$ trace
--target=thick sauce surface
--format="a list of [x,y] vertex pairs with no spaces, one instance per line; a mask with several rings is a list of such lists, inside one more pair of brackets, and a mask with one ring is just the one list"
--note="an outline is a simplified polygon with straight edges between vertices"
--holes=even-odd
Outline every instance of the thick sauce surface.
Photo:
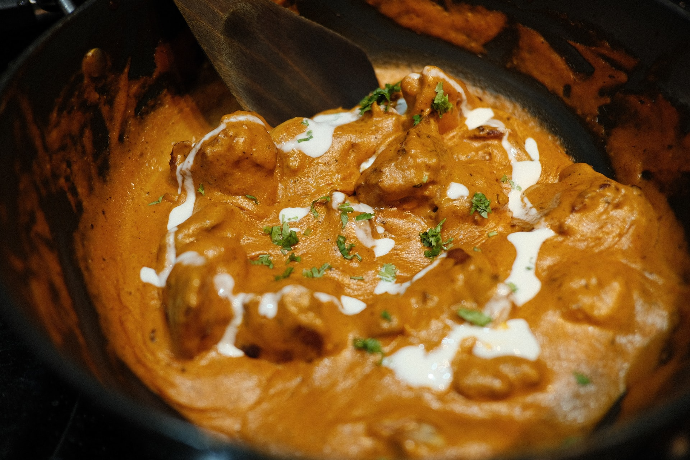
[[269,127],[258,114],[239,112],[224,116],[218,126],[209,126],[192,98],[165,94],[155,111],[127,127],[126,148],[111,156],[109,177],[85,203],[79,238],[82,265],[114,350],[145,383],[194,423],[272,451],[339,457],[449,456],[479,458],[513,449],[555,443],[589,432],[625,391],[656,369],[688,289],[681,278],[688,261],[678,227],[659,224],[659,214],[637,187],[622,185],[570,160],[554,138],[521,110],[501,100],[486,102],[439,69],[428,66],[365,110],[337,111]]

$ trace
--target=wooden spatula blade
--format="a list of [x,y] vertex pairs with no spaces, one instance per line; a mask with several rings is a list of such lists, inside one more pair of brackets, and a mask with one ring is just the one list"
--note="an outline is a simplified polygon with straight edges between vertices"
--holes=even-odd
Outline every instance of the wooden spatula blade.
[[261,114],[274,126],[292,117],[309,116],[329,108],[354,106],[378,84],[372,65],[364,52],[350,41],[324,27],[303,18],[267,0],[175,0],[192,31],[220,75],[243,107]]

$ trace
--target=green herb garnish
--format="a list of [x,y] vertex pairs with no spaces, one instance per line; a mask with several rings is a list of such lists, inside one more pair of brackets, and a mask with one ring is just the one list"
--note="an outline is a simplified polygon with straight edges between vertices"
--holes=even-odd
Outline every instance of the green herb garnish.
[[355,338],[353,341],[353,345],[355,349],[361,350],[365,351],[370,354],[379,353],[383,353],[382,347],[378,339],[372,338]]
[[375,215],[372,213],[362,213],[358,215],[357,215],[355,219],[357,221],[368,220],[372,219]]
[[589,377],[582,373],[575,371],[573,374],[578,385],[583,386],[589,385],[591,383],[591,379]]
[[347,245],[345,244],[346,240],[346,237],[342,235],[339,235],[336,240],[336,244],[341,254],[345,259],[350,260],[355,257],[361,261],[362,259],[360,255],[356,253],[354,254],[350,254],[350,251],[354,248],[355,244],[351,243]]
[[294,269],[293,267],[287,267],[283,273],[274,277],[275,281],[277,281],[288,278],[290,276]]
[[245,197],[253,201],[257,204],[258,204],[258,201],[257,197],[256,197],[252,195],[245,195]]
[[364,277],[362,276],[350,276],[349,278],[353,280],[364,280]]
[[366,112],[369,111],[374,103],[378,103],[379,105],[385,102],[390,103],[393,94],[401,91],[400,81],[394,85],[386,84],[384,89],[378,88],[360,101],[360,115],[362,115]]
[[495,236],[499,234],[497,233],[499,232],[493,231],[487,233],[487,237],[489,237],[490,238]]
[[315,207],[315,206],[318,202],[322,202],[325,203],[330,202],[331,198],[330,196],[323,196],[319,198],[313,201],[312,201],[311,205],[310,210],[315,219],[319,217],[319,214]]
[[397,269],[394,264],[386,263],[382,267],[378,274],[381,280],[389,282],[395,282],[397,274]]
[[299,241],[296,232],[290,229],[288,223],[284,222],[281,226],[264,227],[263,231],[270,236],[273,243],[279,246],[284,250],[290,251],[294,245],[296,245]]
[[488,218],[488,213],[492,212],[490,205],[490,200],[482,193],[476,192],[473,197],[471,201],[472,205],[470,211],[471,216],[476,210],[483,218]]
[[457,314],[463,319],[468,322],[474,325],[484,327],[492,321],[492,318],[480,311],[465,308],[461,308],[457,310]]
[[319,278],[323,276],[327,270],[332,269],[329,263],[325,263],[319,268],[313,267],[309,270],[305,268],[302,273],[303,276],[309,278]]
[[518,185],[512,180],[511,180],[506,176],[508,175],[503,175],[502,179],[501,177],[501,182],[504,183],[509,183],[512,189],[519,191],[522,191],[522,187]]
[[473,246],[473,251],[476,252],[481,252],[481,248],[475,246],[474,248]]
[[386,310],[385,310],[381,312],[381,318],[389,322],[392,321],[392,317],[390,313]]
[[157,200],[152,202],[148,203],[148,206],[156,205],[161,203],[163,199],[164,196],[162,194]]
[[348,213],[353,212],[354,212],[354,210],[349,202],[346,202],[338,206],[338,210],[340,210],[341,211],[340,218],[342,226],[343,230],[344,229],[348,222]]
[[301,262],[301,256],[296,256],[293,251],[292,253],[290,253],[286,261],[286,265],[290,263],[291,262]]
[[442,118],[443,114],[451,110],[453,106],[449,101],[448,95],[444,93],[443,88],[443,83],[439,82],[435,89],[436,95],[432,104],[432,108],[439,114],[439,118]]
[[253,260],[250,261],[251,264],[256,265],[263,265],[268,266],[271,270],[274,266],[269,254],[260,254],[257,259]]
[[205,191],[203,183],[200,183],[200,184],[197,190],[202,196],[205,196]]
[[413,126],[417,126],[421,121],[422,117],[422,115],[418,114],[413,116]]
[[303,233],[304,236],[308,236],[312,233],[312,229],[311,228],[307,228]]
[[419,234],[423,245],[430,248],[429,250],[425,250],[424,255],[429,258],[433,258],[439,255],[442,250],[447,250],[451,247],[453,239],[451,238],[444,242],[442,241],[441,234],[441,228],[446,219],[443,219],[437,226]]
[[507,285],[511,291],[512,292],[514,293],[518,291],[518,287],[512,282],[508,282]]
[[313,139],[313,132],[312,130],[308,130],[306,133],[307,138],[301,138],[296,141],[299,143],[309,141]]

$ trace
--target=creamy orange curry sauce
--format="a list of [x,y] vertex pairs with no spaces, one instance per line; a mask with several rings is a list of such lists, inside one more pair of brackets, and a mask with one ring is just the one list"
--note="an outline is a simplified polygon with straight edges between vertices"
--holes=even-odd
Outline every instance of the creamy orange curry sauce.
[[659,224],[661,214],[637,187],[623,185],[571,160],[555,138],[519,108],[501,99],[475,96],[464,84],[435,67],[427,67],[373,93],[361,106],[268,126],[258,113],[237,112],[224,116],[219,125],[209,124],[193,98],[164,93],[155,111],[127,126],[123,148],[111,155],[109,176],[85,202],[78,240],[82,267],[113,349],[146,384],[192,422],[264,450],[322,457],[375,458],[438,456],[478,458],[535,445],[554,445],[590,431],[624,393],[659,367],[688,289],[682,278],[689,265],[678,225]]

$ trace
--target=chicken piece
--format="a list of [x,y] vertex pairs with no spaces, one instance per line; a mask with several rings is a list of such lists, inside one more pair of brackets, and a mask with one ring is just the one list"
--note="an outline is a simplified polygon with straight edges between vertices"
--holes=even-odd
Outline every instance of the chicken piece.
[[240,284],[246,277],[248,266],[246,254],[237,241],[226,238],[208,238],[203,242],[185,246],[186,251],[180,254],[167,280],[162,296],[172,339],[176,352],[180,357],[190,359],[216,345],[221,339],[228,325],[234,316],[232,306],[229,300],[220,296],[214,281],[215,276],[219,274],[229,274]]

